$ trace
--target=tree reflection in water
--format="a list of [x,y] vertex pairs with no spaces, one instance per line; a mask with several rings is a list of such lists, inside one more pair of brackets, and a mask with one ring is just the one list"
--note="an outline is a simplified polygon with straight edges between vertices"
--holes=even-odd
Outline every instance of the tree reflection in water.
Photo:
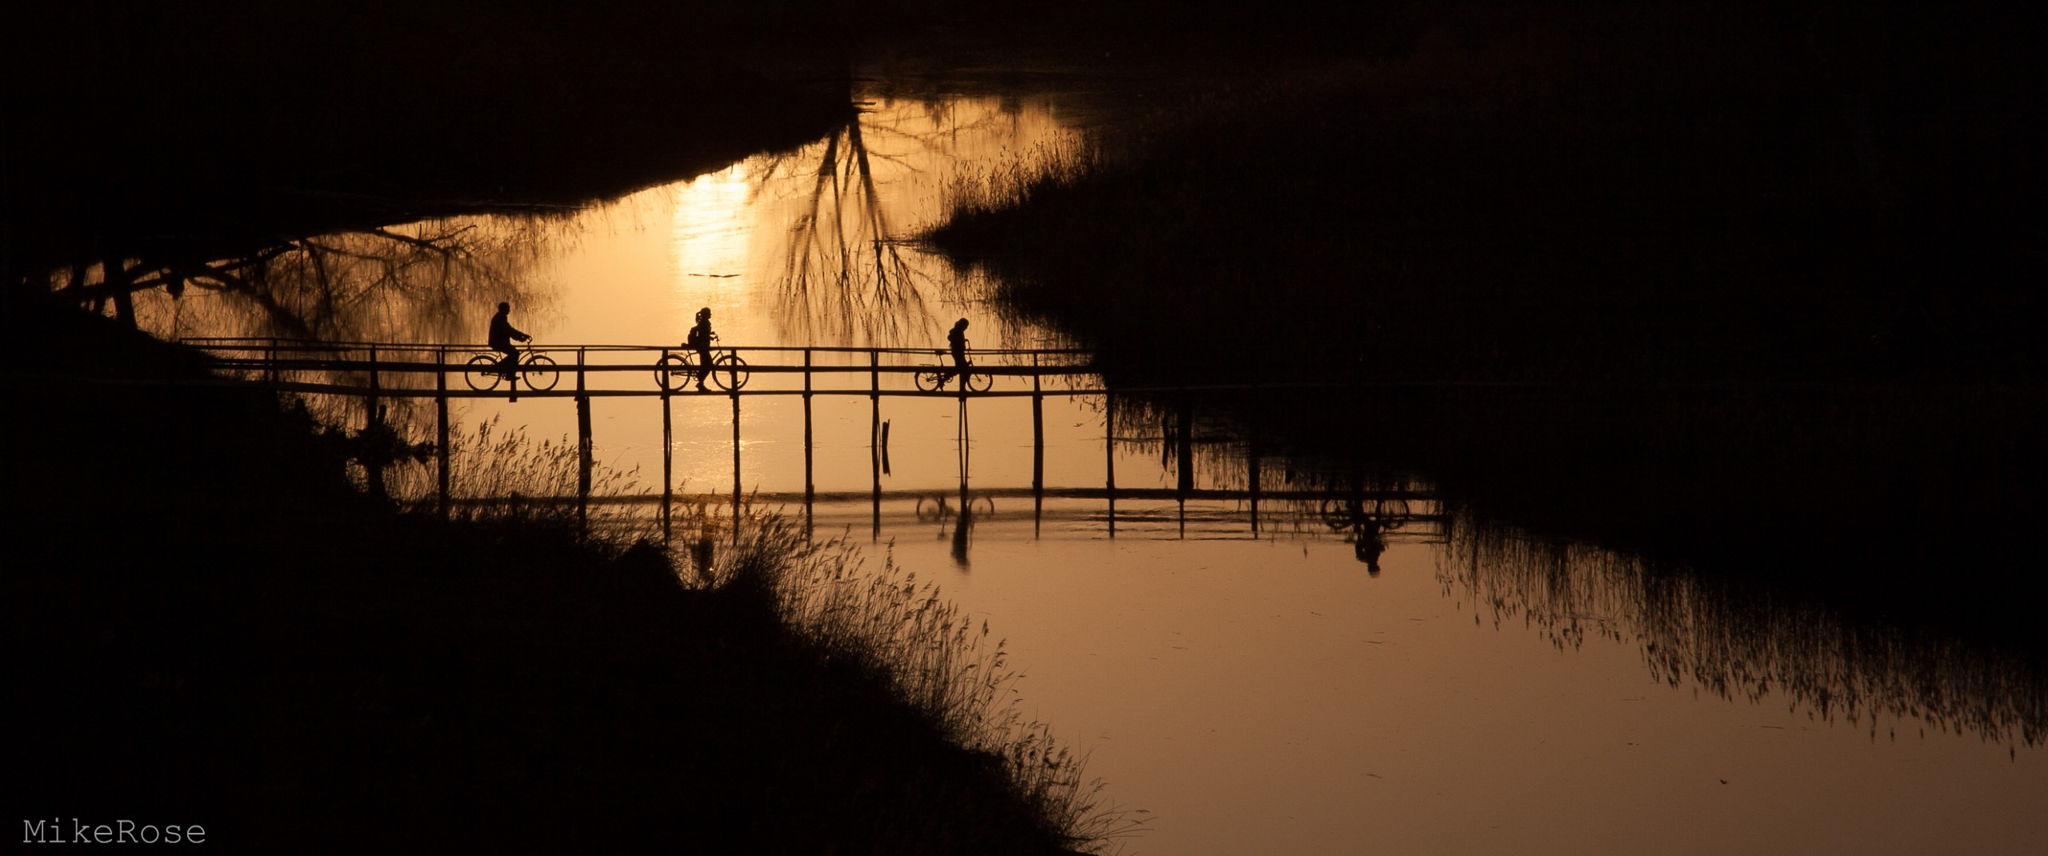
[[785,183],[801,187],[789,216],[780,274],[775,283],[779,318],[788,339],[818,343],[893,345],[927,342],[938,327],[919,286],[920,274],[905,259],[876,177],[875,160],[902,162],[900,157],[871,151],[860,112],[855,112],[817,148],[814,163],[807,152],[771,158],[760,176],[763,188]]
[[[466,217],[389,227],[352,230],[290,240],[239,255],[178,266],[169,265],[135,280],[136,287],[164,284],[162,292],[140,295],[139,324],[157,335],[172,339],[195,328],[210,336],[245,336],[332,341],[388,341],[473,342],[480,339],[484,316],[500,301],[511,301],[529,316],[547,306],[553,294],[532,281],[531,271],[548,254],[560,227],[542,218]],[[192,291],[217,298],[196,306],[187,302]]]

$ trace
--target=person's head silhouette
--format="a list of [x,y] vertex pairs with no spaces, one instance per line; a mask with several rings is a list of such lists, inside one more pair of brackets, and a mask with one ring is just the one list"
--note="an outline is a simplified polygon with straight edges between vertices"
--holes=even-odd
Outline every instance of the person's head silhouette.
[[501,314],[508,313],[511,308],[509,302],[501,302],[498,306],[497,312]]

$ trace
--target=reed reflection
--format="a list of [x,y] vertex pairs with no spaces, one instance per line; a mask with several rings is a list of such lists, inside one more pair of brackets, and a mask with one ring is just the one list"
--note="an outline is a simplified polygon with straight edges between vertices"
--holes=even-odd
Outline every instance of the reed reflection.
[[1470,512],[1456,512],[1455,536],[1441,555],[1439,575],[1499,622],[1520,619],[1542,630],[1559,649],[1580,647],[1589,634],[1639,644],[1651,675],[1673,687],[1689,683],[1723,698],[1761,703],[1776,697],[1826,723],[1839,721],[1868,728],[1873,738],[1896,739],[1908,716],[1937,729],[2032,747],[2048,737],[2048,685],[2036,660],[2015,652],[1989,650],[1924,631],[1916,632],[1848,618],[1824,608],[1692,574],[1663,569],[1625,554],[1538,537],[1490,522]]
[[[1404,473],[1375,463],[1370,448],[1333,460],[1325,445],[1321,454],[1281,454],[1278,468],[1258,462],[1243,416],[1190,418],[1182,399],[1118,395],[1110,418],[1119,426],[1117,443],[1144,448],[1166,470],[1194,471],[1198,485],[1239,485],[1292,501],[1267,503],[1263,531],[1273,538],[1312,537],[1300,529],[1304,522],[1347,540],[1372,576],[1391,541],[1438,544],[1439,575],[1446,588],[1500,625],[1519,619],[1541,630],[1559,649],[1578,649],[1591,637],[1638,645],[1652,677],[1674,687],[1690,684],[1719,697],[1760,703],[1776,699],[1821,721],[1864,727],[1875,737],[1897,738],[1914,718],[1932,728],[2030,747],[2048,740],[2048,678],[2037,655],[1968,640],[1936,630],[1896,626],[1756,585],[1651,563],[1635,556],[1504,525]],[[1332,437],[1348,435],[1345,425],[1322,426]]]

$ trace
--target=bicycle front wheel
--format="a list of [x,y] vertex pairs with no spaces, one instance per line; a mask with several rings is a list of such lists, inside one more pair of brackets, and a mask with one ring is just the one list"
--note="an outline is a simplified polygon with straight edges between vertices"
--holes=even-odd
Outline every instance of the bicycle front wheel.
[[1412,516],[1407,502],[1402,498],[1376,500],[1374,517],[1379,520],[1383,529],[1390,530],[1399,528],[1410,520]]
[[671,392],[681,390],[690,381],[692,374],[690,363],[685,357],[677,354],[666,354],[659,360],[654,370],[654,374],[658,387]]
[[750,377],[745,361],[736,354],[728,353],[716,358],[713,363],[712,381],[722,389],[729,391],[737,391],[744,387]]
[[468,360],[462,376],[471,389],[483,391],[495,389],[502,379],[501,369],[502,357],[489,354],[477,354]]
[[970,392],[984,392],[990,389],[993,380],[992,375],[984,371],[976,371],[970,370],[964,374],[962,379],[963,389]]
[[559,372],[556,362],[549,357],[539,354],[533,354],[527,360],[523,368],[523,375],[530,389],[534,391],[545,391],[553,388],[559,380]]

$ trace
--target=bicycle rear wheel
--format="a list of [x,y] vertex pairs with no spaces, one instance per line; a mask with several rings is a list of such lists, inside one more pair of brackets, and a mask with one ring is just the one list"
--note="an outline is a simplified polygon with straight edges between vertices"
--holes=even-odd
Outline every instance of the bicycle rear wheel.
[[932,392],[938,390],[941,376],[940,372],[935,370],[919,370],[913,374],[914,383],[919,391]]
[[718,356],[714,361],[711,377],[714,384],[727,391],[737,391],[744,387],[750,378],[750,374],[747,370],[745,361],[736,354],[729,353]]
[[654,370],[654,374],[658,387],[672,392],[681,390],[689,383],[694,373],[688,359],[679,354],[666,354],[658,361]]
[[501,371],[502,357],[489,354],[477,354],[467,361],[463,376],[470,388],[481,391],[495,389],[503,378]]
[[534,391],[545,391],[553,388],[559,380],[559,372],[556,362],[549,357],[539,354],[533,354],[526,361],[523,367],[523,375],[530,389]]

